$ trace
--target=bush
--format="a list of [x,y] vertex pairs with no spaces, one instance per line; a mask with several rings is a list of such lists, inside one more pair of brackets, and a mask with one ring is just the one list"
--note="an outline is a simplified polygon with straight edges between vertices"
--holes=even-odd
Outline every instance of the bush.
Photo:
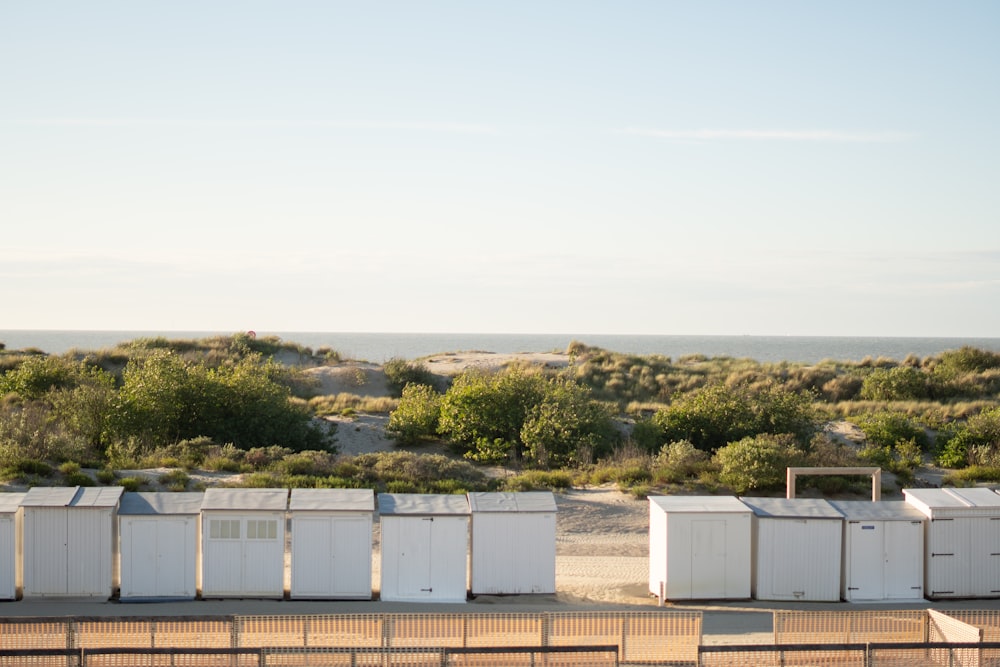
[[391,412],[386,429],[399,443],[405,445],[416,444],[425,439],[434,437],[437,433],[441,411],[442,397],[430,386],[423,384],[407,384],[404,389],[397,408]]
[[916,400],[927,398],[928,394],[928,386],[927,377],[919,370],[909,366],[901,366],[889,369],[876,368],[864,379],[860,393],[861,399],[880,401]]
[[667,441],[687,440],[700,449],[711,452],[729,443],[761,434],[791,434],[802,444],[807,443],[816,429],[810,396],[805,393],[794,393],[770,384],[759,387],[746,384],[731,386],[716,384],[680,397],[669,407],[656,413],[652,419],[662,430]]
[[938,445],[937,460],[941,466],[955,468],[967,465],[983,465],[987,466],[1000,465],[1000,406],[983,410],[979,413],[968,418],[964,424],[954,429],[940,433],[937,440]]
[[383,370],[386,376],[388,386],[391,394],[396,397],[401,397],[405,388],[411,384],[425,385],[436,388],[438,384],[438,378],[428,370],[424,364],[417,362],[412,362],[399,358],[392,358],[384,363]]
[[697,477],[705,470],[709,462],[709,458],[706,453],[694,447],[693,443],[683,440],[663,445],[653,462],[655,479],[662,483],[678,483],[688,478]]
[[89,475],[83,472],[78,471],[64,475],[64,486],[75,486],[88,487],[96,485],[94,479]]
[[124,488],[125,491],[130,492],[136,492],[143,488],[146,484],[146,479],[139,477],[125,477],[118,480],[118,485]]
[[760,491],[778,488],[786,482],[786,467],[798,465],[802,460],[803,452],[796,447],[794,439],[788,435],[763,434],[731,443],[719,449],[714,458],[720,469],[719,480],[738,494],[743,494],[749,491]]
[[924,429],[904,414],[883,410],[883,411],[868,413],[855,417],[851,420],[864,432],[868,441],[875,446],[893,448],[898,442],[912,440],[922,449],[927,449],[929,445],[929,440]]
[[332,474],[334,467],[334,458],[329,452],[321,451],[304,451],[288,455],[273,464],[274,469],[283,474],[291,476],[299,475],[326,476]]
[[190,481],[189,475],[183,470],[177,469],[165,473],[159,476],[158,481],[161,485],[167,487],[172,491],[182,491],[186,489]]
[[231,364],[211,367],[204,362],[193,364],[171,351],[159,349],[142,358],[132,358],[123,373],[121,387],[112,406],[108,430],[119,440],[135,438],[147,446],[204,436],[220,442],[230,442],[243,449],[278,444],[294,450],[327,449],[331,443],[325,430],[314,424],[305,404],[292,400],[288,387],[276,381],[284,371],[272,360],[263,361],[256,352]]
[[573,480],[570,474],[564,471],[554,471],[532,470],[504,479],[503,484],[505,490],[516,492],[546,489],[551,490],[563,490],[572,488]]
[[650,419],[644,419],[636,421],[631,430],[630,437],[633,442],[641,448],[649,452],[653,452],[660,448],[663,443],[663,433],[659,426]]

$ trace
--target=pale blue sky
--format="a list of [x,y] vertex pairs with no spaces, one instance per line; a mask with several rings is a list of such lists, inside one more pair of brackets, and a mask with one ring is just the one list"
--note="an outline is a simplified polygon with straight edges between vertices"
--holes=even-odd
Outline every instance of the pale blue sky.
[[876,1],[452,1],[0,0],[0,329],[223,330],[945,336],[1000,336],[1000,1]]

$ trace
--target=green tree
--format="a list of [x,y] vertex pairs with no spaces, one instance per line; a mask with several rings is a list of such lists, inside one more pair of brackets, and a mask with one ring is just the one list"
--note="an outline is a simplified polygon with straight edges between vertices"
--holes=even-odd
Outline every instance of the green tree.
[[111,418],[111,413],[117,392],[114,377],[100,368],[88,368],[81,375],[76,385],[71,388],[65,388],[50,392],[49,397],[53,407],[53,415],[61,422],[68,432],[80,439],[90,451],[93,456],[99,456],[104,450],[107,443],[105,439]]
[[567,380],[553,380],[548,383],[543,400],[531,408],[522,426],[520,435],[530,457],[536,464],[547,467],[589,462],[595,453],[601,453],[610,443],[613,437],[612,413],[606,405],[592,400],[590,389]]
[[521,439],[521,429],[532,407],[540,403],[545,394],[545,380],[539,375],[515,369],[499,373],[475,371],[462,373],[443,397],[439,427],[440,432],[465,447],[470,458],[495,461],[508,456],[520,461],[524,454],[524,445]]
[[777,488],[786,482],[786,467],[797,465],[802,461],[804,454],[797,446],[794,437],[788,435],[760,434],[733,442],[719,449],[713,458],[720,468],[719,480],[738,494],[743,494],[749,491],[759,491]]
[[410,383],[404,387],[397,408],[391,412],[386,429],[400,444],[414,444],[426,438],[436,436],[441,413],[442,395],[427,385]]

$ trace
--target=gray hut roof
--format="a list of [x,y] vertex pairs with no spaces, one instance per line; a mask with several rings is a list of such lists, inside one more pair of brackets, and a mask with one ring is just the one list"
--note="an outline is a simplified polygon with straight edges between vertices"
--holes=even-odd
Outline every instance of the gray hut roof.
[[378,496],[379,514],[384,515],[411,515],[422,516],[445,515],[468,515],[470,511],[467,497],[463,495],[431,494],[397,494],[383,493]]
[[228,488],[213,487],[206,489],[201,509],[209,511],[286,511],[288,504],[288,497],[289,493],[287,489],[241,488]]
[[956,497],[974,507],[1000,507],[1000,495],[988,488],[978,487],[972,488],[949,488],[944,490]]
[[21,492],[4,492],[0,494],[0,514],[10,514],[15,513],[22,503],[25,493]]
[[474,492],[467,494],[471,513],[498,513],[503,512],[526,513],[547,513],[556,512],[557,508],[554,496],[551,492]]
[[291,491],[289,510],[296,511],[351,511],[374,512],[375,506],[375,498],[373,489],[304,489],[296,488]]
[[748,506],[735,497],[731,496],[650,496],[649,501],[666,512],[719,513],[751,513],[752,511]]
[[845,519],[855,521],[895,520],[917,521],[926,519],[923,513],[904,501],[867,501],[861,500],[847,501],[842,500],[838,501],[831,501],[832,505],[844,515]]
[[119,511],[119,515],[199,515],[203,503],[204,493],[198,492],[128,492],[123,495]]
[[124,487],[80,487],[33,487],[25,495],[21,503],[21,507],[79,507],[112,508],[118,504],[124,491]]
[[910,498],[923,504],[932,509],[963,509],[971,506],[969,503],[941,488],[922,488],[918,489],[903,489],[904,497]]
[[750,508],[757,517],[770,518],[821,519],[842,519],[840,512],[827,501],[822,499],[798,498],[789,499],[785,498],[751,498],[741,497],[740,500]]
[[920,489],[904,489],[903,494],[907,502],[914,506],[931,519],[980,516],[1000,517],[1000,496],[986,488],[970,488],[966,489],[948,488],[922,488]]

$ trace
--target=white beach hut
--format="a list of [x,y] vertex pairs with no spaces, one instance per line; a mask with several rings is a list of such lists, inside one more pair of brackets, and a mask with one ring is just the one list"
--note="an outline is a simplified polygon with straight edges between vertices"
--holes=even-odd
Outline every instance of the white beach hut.
[[928,489],[904,489],[904,500],[928,518],[925,535],[925,568],[924,595],[929,598],[981,598],[1000,597],[1000,496],[985,488],[948,489],[932,488]]
[[469,504],[466,496],[430,494],[378,494],[381,534],[381,599],[385,601],[464,602],[467,596],[468,562]]
[[117,540],[116,513],[124,489],[119,487],[35,487],[27,492],[21,502],[23,527],[23,593],[25,597],[85,597],[110,598],[113,592],[114,569]]
[[871,601],[913,601],[923,599],[924,567],[924,530],[925,516],[914,507],[903,501],[831,501],[832,505],[844,516],[841,595],[844,600],[852,602]]
[[21,523],[20,505],[25,493],[0,493],[0,599],[7,600],[15,600],[20,574],[18,557],[19,538]]
[[472,595],[537,594],[555,594],[556,502],[552,492],[523,492],[519,493],[478,492],[467,494],[471,514],[471,591]]
[[120,578],[119,593],[121,599],[192,599],[197,597],[198,528],[204,494],[199,492],[128,492],[123,494],[118,513],[119,521],[119,573]]
[[289,493],[287,489],[245,488],[212,488],[206,489],[201,510],[202,532],[202,598],[224,597],[284,598],[285,551],[285,527]]
[[649,592],[661,600],[706,599],[749,599],[751,594],[751,509],[735,497],[715,496],[651,496],[649,500]]
[[291,574],[290,597],[297,599],[372,599],[372,562],[373,518],[375,507],[374,492],[370,489],[292,489],[290,499],[291,551]]
[[838,601],[840,597],[842,530],[842,515],[828,502],[822,499],[740,498],[753,511],[751,588],[753,597],[759,600]]

